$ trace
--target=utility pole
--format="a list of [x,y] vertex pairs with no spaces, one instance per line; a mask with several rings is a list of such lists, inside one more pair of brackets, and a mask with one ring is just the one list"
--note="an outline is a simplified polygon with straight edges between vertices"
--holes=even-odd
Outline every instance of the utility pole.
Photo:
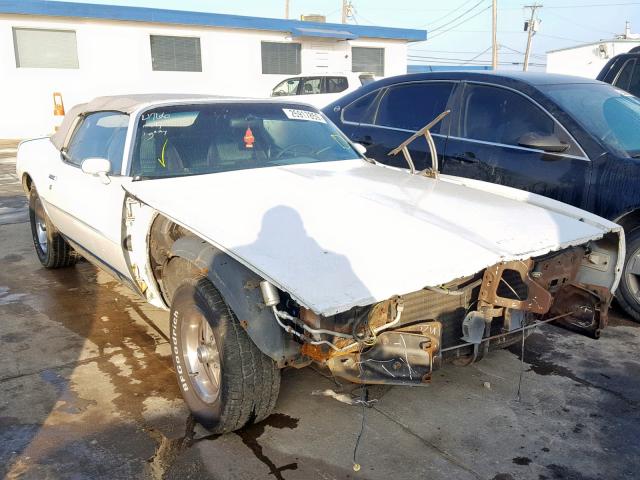
[[497,31],[497,0],[493,0],[492,7],[492,69],[497,71],[498,63],[498,54]]
[[525,52],[525,56],[523,66],[523,71],[527,71],[531,49],[532,39],[537,30],[537,23],[538,21],[535,17],[535,13],[538,8],[542,8],[542,5],[535,4],[525,6],[525,8],[531,9],[531,16],[529,21],[525,24],[525,28],[528,33],[527,44]]
[[290,10],[289,9],[290,5],[290,1],[289,0],[285,0],[285,19],[289,19],[289,14]]
[[342,8],[341,13],[342,11],[342,17],[341,22],[342,24],[346,24],[347,23],[348,9],[348,0],[342,0]]

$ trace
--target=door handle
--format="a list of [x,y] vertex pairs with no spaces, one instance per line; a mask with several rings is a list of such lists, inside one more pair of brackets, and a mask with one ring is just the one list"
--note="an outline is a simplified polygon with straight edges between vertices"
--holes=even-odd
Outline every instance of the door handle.
[[461,153],[453,154],[452,157],[453,158],[460,161],[468,163],[478,163],[479,161],[473,152],[463,152],[465,153]]
[[48,177],[50,180],[55,181],[57,180],[57,176],[52,174],[49,174]]
[[355,139],[354,141],[355,143],[359,143],[365,147],[373,145],[373,140],[371,136],[367,135],[363,137],[358,139]]

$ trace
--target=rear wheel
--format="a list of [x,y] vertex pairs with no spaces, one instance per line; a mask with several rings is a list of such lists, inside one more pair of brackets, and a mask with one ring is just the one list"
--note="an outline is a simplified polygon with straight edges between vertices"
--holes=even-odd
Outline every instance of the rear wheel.
[[250,421],[260,422],[273,411],[279,391],[280,373],[273,360],[262,353],[251,340],[216,288],[205,277],[194,277],[186,280],[178,286],[173,297],[170,318],[170,333],[174,366],[183,396],[196,420],[214,433],[225,433],[239,429]]
[[66,267],[74,265],[77,260],[77,254],[56,229],[47,215],[35,187],[32,187],[29,193],[29,214],[33,241],[37,256],[43,266],[50,269]]
[[619,304],[636,322],[640,322],[640,227],[637,227],[626,234],[626,239],[627,255],[625,261],[623,273],[616,297]]

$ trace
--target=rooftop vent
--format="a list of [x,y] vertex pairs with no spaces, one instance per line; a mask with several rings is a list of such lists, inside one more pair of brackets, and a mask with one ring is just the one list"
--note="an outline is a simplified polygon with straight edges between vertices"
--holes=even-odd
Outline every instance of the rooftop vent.
[[311,22],[326,23],[326,16],[318,14],[310,14],[306,15],[301,15],[301,20],[304,21]]

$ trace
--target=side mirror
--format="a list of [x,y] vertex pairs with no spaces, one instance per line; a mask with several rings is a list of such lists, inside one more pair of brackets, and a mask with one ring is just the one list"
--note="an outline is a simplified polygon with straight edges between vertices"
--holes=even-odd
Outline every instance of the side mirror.
[[86,158],[82,163],[81,168],[83,173],[101,178],[104,184],[108,184],[109,182],[108,174],[111,170],[111,163],[108,159],[102,158]]
[[367,150],[365,146],[360,143],[354,143],[353,145],[356,151],[362,155],[364,156],[366,154]]
[[569,144],[562,142],[555,134],[547,135],[542,135],[531,132],[523,135],[518,139],[518,143],[520,146],[542,150],[546,152],[557,153],[561,153],[565,151],[569,148]]

